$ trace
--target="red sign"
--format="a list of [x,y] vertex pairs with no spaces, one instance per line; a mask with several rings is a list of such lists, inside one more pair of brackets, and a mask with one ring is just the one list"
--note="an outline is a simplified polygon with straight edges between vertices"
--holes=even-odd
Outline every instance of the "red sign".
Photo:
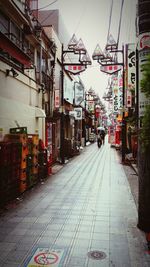
[[59,108],[60,104],[60,101],[59,90],[55,90],[55,108]]
[[139,35],[139,50],[146,49],[150,48],[150,33],[146,33]]
[[87,68],[83,65],[65,65],[65,67],[64,67],[66,71],[67,71],[75,75],[76,74],[78,74],[86,69]]
[[95,117],[98,118],[100,117],[100,108],[98,106],[95,110]]
[[115,73],[119,71],[120,69],[121,71],[122,66],[118,65],[108,65],[106,66],[100,66],[100,71],[104,72],[105,73],[110,74],[110,75]]

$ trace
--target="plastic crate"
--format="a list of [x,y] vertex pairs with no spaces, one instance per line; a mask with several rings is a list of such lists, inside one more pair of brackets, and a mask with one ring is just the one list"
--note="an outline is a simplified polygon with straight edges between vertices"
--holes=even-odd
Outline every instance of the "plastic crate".
[[11,162],[11,142],[0,142],[0,166],[9,165]]
[[33,164],[32,169],[32,173],[34,174],[38,174],[38,164]]
[[32,159],[33,164],[38,164],[38,154],[33,154]]
[[11,167],[11,173],[10,182],[12,183],[18,181],[20,178],[20,163],[15,163],[17,164],[12,164]]
[[23,158],[22,156],[21,165],[21,169],[25,169],[27,166],[26,156],[24,156]]
[[27,190],[27,181],[25,179],[21,179],[20,181],[19,188],[19,192],[22,193]]
[[23,180],[27,178],[27,169],[26,168],[24,169],[20,169],[20,180],[22,180],[23,178]]
[[28,154],[26,158],[27,162],[27,169],[30,169],[32,167],[33,161],[33,155],[32,154]]
[[13,142],[11,145],[11,161],[13,164],[18,163],[22,162],[21,161],[22,148],[22,144],[19,142]]

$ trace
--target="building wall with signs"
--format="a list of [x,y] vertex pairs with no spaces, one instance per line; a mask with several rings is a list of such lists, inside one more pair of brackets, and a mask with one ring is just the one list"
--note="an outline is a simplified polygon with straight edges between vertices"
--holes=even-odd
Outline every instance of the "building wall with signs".
[[140,80],[141,81],[143,77],[142,65],[146,64],[146,63],[148,55],[150,55],[150,32],[146,33],[144,33],[139,35],[138,40],[139,59],[139,86],[138,90],[139,94],[139,101],[138,105],[139,109],[139,117],[142,117],[144,114],[145,106],[148,104],[150,104],[150,101],[141,90]]

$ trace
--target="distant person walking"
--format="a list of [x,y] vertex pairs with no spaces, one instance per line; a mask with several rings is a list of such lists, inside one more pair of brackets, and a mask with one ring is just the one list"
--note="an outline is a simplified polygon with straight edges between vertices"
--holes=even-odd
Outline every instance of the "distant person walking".
[[105,140],[105,131],[104,127],[99,127],[97,128],[98,134],[100,137],[102,143],[104,146]]
[[100,133],[100,134],[102,141],[103,146],[105,142],[105,130],[101,130]]
[[100,133],[100,131],[98,131],[97,138],[97,142],[98,148],[100,148],[102,144],[102,139]]

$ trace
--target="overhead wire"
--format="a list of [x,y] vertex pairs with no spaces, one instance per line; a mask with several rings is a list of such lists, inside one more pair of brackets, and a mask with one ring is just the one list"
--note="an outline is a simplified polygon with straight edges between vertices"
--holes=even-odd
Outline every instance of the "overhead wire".
[[113,4],[113,0],[111,2],[110,12],[109,19],[108,33],[107,36],[107,44],[108,42],[108,41],[110,33],[110,29],[112,16]]
[[40,10],[41,10],[46,8],[50,6],[59,0],[54,0],[53,2],[47,5],[37,9]]
[[[88,5],[87,5],[87,0],[84,1],[85,2],[83,5],[83,9],[79,18],[79,19],[74,31],[75,35],[81,23],[81,21],[82,21]],[[86,5],[85,5],[86,2]],[[82,0],[83,1],[83,0]]]
[[41,24],[47,20],[50,16],[52,16],[55,11],[56,10],[52,10],[51,13],[50,13],[40,22]]
[[119,44],[120,33],[121,27],[122,18],[122,14],[123,10],[124,0],[122,0],[121,4],[120,15],[119,23],[118,32],[117,45]]

